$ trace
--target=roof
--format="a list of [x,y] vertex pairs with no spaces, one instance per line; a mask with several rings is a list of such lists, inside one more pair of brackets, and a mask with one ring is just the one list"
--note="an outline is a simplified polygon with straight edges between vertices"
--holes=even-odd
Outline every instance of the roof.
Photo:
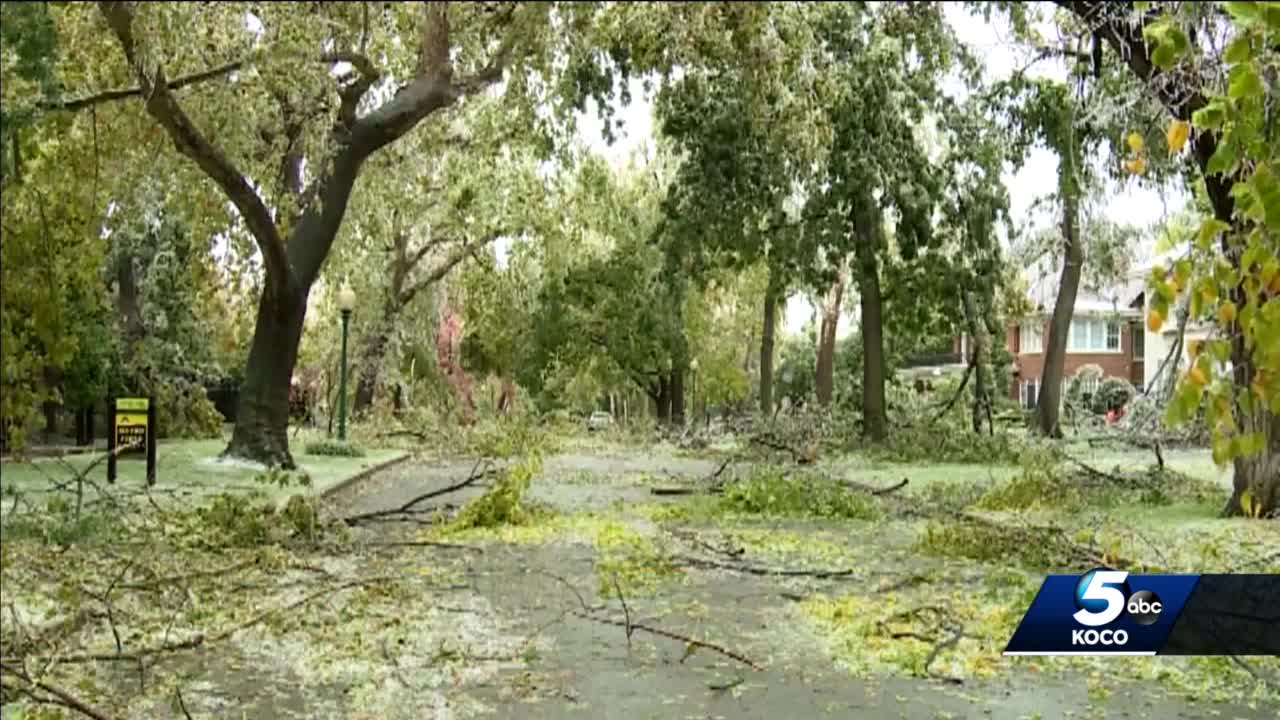
[[[1132,273],[1124,281],[1113,286],[1099,289],[1082,287],[1078,289],[1074,310],[1076,314],[1141,313],[1141,307],[1133,307],[1142,296],[1145,289],[1145,276],[1141,273]],[[1028,278],[1028,299],[1034,307],[1041,311],[1047,311],[1055,305],[1058,288],[1058,276],[1046,274],[1038,278]]]

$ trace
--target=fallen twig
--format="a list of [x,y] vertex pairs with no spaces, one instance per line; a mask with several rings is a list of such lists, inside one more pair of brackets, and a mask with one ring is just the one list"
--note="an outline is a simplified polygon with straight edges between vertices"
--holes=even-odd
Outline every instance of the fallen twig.
[[[718,645],[686,636],[681,634],[638,623],[629,623],[631,630],[639,630],[685,643],[687,647],[707,649],[737,661],[750,667],[756,671],[763,671],[764,667],[741,654]],[[628,623],[608,618],[600,617],[583,611],[571,611],[571,614],[584,619],[618,627],[627,627]]]
[[677,556],[675,560],[697,567],[707,567],[727,570],[761,576],[810,577],[822,579],[841,577],[856,577],[858,571],[854,569],[814,569],[810,570],[800,569],[771,568],[737,564],[723,563],[716,561],[686,556]]
[[[8,663],[0,663],[0,673],[8,674],[23,684],[8,683],[9,687],[26,695],[37,702],[47,704],[55,704],[70,709],[95,720],[109,720],[110,716],[104,712],[75,697],[65,690],[55,685],[31,678],[27,673],[18,666]],[[51,697],[42,697],[36,694],[35,689],[46,693]]]
[[909,484],[909,479],[903,478],[901,481],[890,486],[879,488],[852,481],[846,481],[842,484],[849,489],[868,493],[878,496],[886,495],[895,492]]
[[498,472],[496,468],[488,467],[483,471],[477,472],[482,463],[491,464],[488,460],[482,459],[477,461],[476,465],[466,479],[450,486],[418,495],[396,508],[371,512],[342,518],[343,522],[350,525],[365,521],[385,518],[391,516],[412,514],[414,506],[426,500],[462,490],[483,478]]

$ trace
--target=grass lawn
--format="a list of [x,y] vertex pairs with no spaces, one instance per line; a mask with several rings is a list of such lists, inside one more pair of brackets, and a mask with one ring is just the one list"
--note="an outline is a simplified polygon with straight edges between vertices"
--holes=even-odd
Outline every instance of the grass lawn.
[[[281,488],[254,481],[255,476],[262,471],[262,466],[240,461],[222,460],[217,457],[226,446],[226,439],[161,441],[157,449],[157,488],[163,490],[186,490],[198,495],[211,495],[230,490],[263,490],[281,503],[297,491],[297,487]],[[48,492],[55,484],[73,479],[77,473],[97,461],[87,477],[106,487],[106,463],[102,452],[54,458],[44,458],[29,462],[5,462],[0,465],[0,486],[6,494],[13,491],[29,494]],[[300,468],[311,476],[313,492],[321,494],[339,485],[358,473],[406,454],[395,449],[367,449],[364,457],[343,457],[307,455],[302,442],[295,442],[292,448]],[[118,486],[141,488],[145,483],[145,459],[120,459],[118,466]]]

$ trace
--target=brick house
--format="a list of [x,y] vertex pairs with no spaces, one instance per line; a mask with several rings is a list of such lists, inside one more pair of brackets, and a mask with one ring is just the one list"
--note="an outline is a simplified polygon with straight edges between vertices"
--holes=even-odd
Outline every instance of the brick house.
[[[1135,277],[1121,286],[1100,291],[1079,290],[1075,305],[1065,355],[1063,378],[1068,380],[1083,366],[1092,364],[1102,368],[1104,377],[1121,377],[1141,389],[1145,380],[1145,362],[1146,330],[1143,319],[1144,291],[1141,277]],[[1035,310],[1029,316],[1009,324],[1006,330],[1005,347],[1012,357],[1010,395],[1027,409],[1036,406],[1056,288],[1048,288],[1045,282],[1040,288],[1032,288],[1029,297]]]

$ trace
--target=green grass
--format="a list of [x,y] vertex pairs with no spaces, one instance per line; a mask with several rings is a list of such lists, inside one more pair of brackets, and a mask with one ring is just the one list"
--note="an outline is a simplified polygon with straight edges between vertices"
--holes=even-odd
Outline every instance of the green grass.
[[[161,441],[157,449],[157,487],[161,489],[193,489],[203,496],[227,491],[259,489],[279,501],[298,491],[296,487],[280,488],[254,482],[261,468],[248,463],[218,460],[218,456],[226,446],[226,440]],[[47,493],[58,483],[69,481],[101,457],[102,452],[55,458],[43,458],[28,462],[4,462],[0,467],[0,486],[5,493],[16,492],[32,495]],[[312,489],[317,493],[323,493],[362,471],[404,454],[396,450],[370,450],[364,457],[347,457],[306,455],[300,443],[293,447],[295,462],[312,478]],[[140,488],[145,484],[145,460],[129,458],[119,460],[117,486]],[[86,476],[105,487],[107,468],[103,459]]]

